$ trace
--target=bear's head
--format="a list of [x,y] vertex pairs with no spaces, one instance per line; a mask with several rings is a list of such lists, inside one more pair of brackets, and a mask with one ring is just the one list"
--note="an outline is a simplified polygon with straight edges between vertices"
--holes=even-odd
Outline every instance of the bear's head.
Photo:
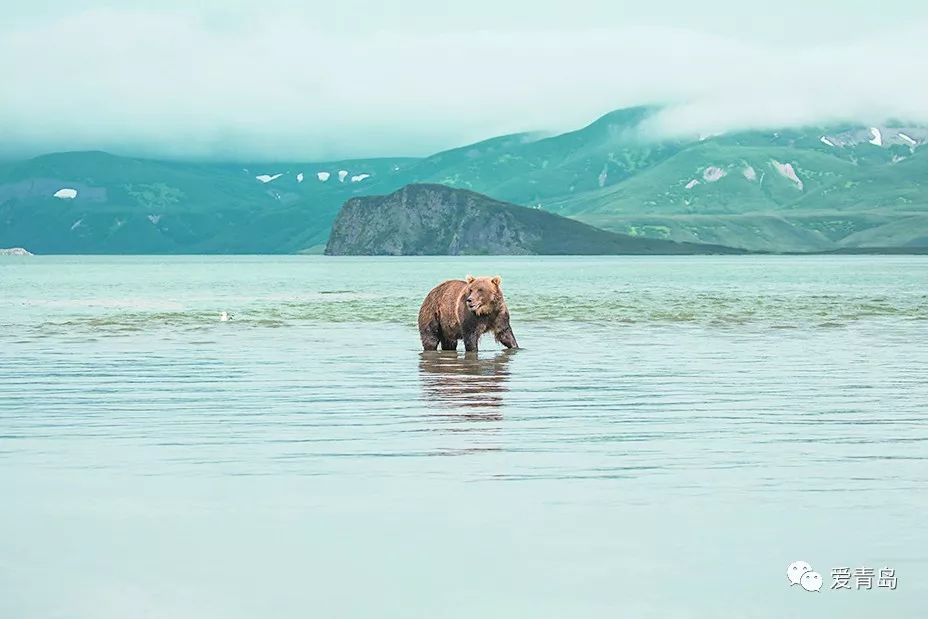
[[500,286],[501,280],[500,276],[488,277],[474,277],[469,274],[466,278],[467,285],[464,295],[464,301],[469,310],[478,315],[487,315],[498,311],[503,302],[503,294]]

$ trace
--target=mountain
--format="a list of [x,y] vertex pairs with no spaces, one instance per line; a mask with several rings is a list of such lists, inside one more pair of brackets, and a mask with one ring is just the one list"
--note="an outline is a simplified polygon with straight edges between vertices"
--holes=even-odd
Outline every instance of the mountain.
[[[789,140],[779,133],[765,137],[755,133],[708,140],[692,144],[666,160],[623,183],[583,193],[563,196],[544,204],[549,210],[614,231],[697,242],[713,242],[770,251],[817,251],[851,247],[924,246],[928,225],[928,153],[921,147],[928,138],[925,129],[893,127],[860,132],[843,131],[835,135],[823,131],[792,132]],[[878,145],[862,138],[872,132],[897,136]],[[899,135],[907,136],[914,144],[903,141]],[[819,140],[808,137],[820,133]]]
[[322,162],[211,164],[129,158],[96,152],[59,153],[0,166],[0,246],[24,246],[37,253],[288,253],[321,250],[342,204],[354,197],[387,194],[413,183],[436,183],[479,192],[497,199],[575,219],[596,227],[630,236],[779,252],[862,250],[869,248],[922,248],[928,244],[928,128],[897,122],[872,127],[848,125],[735,133],[658,141],[643,130],[657,108],[639,107],[613,111],[581,129],[558,135],[522,134],[506,135],[421,158],[392,158]]
[[[463,174],[459,164],[416,180],[434,181],[475,190],[525,206],[534,206],[619,233],[687,242],[719,244],[763,251],[822,251],[925,247],[928,240],[928,128],[897,123],[876,127],[835,126],[771,131],[752,131],[662,142],[644,138],[640,127],[656,110],[652,108],[633,108],[608,114],[582,130],[543,139],[509,139],[506,150],[470,147],[470,172]],[[421,170],[422,162],[410,165],[409,175]]]
[[288,253],[324,245],[332,222],[342,203],[381,176],[394,174],[412,160],[401,158],[327,162],[314,164],[256,164],[232,165],[173,162],[123,157],[100,152],[74,152],[48,155],[0,166],[0,245],[22,245],[39,254],[52,253]]
[[434,182],[469,189],[528,206],[533,206],[561,196],[593,190],[624,181],[679,152],[679,144],[646,140],[637,129],[656,109],[647,107],[635,107],[612,112],[579,130],[549,137],[530,134],[520,134],[494,139],[435,155],[409,166],[404,175],[412,182]]
[[540,210],[498,201],[478,193],[436,184],[412,184],[388,195],[353,198],[347,201],[337,216],[325,251],[326,255],[371,255],[580,254],[677,254],[744,253],[727,247],[692,244],[628,236],[608,232]]

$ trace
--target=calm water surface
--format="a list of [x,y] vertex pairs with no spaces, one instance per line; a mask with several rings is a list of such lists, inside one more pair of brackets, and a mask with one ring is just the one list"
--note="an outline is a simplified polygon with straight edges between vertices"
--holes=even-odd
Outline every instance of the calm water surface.
[[[0,267],[0,617],[13,619],[401,617],[652,617],[656,618],[923,617],[928,590],[928,263],[925,257],[431,258],[212,257],[4,257]],[[423,295],[438,281],[467,274],[501,274],[522,350],[506,353],[487,337],[479,357],[419,352],[414,316]],[[833,567],[895,568],[898,589],[829,590]],[[810,562],[826,581],[819,594],[787,586],[786,565],[797,558]],[[218,322],[221,309],[235,314],[231,322]]]

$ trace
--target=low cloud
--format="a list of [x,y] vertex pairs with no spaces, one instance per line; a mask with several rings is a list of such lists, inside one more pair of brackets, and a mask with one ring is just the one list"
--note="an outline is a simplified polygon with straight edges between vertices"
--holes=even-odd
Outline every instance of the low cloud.
[[255,16],[253,20],[226,22],[181,10],[163,11],[99,10],[6,26],[0,34],[0,69],[5,81],[0,113],[4,137],[1,155],[18,156],[58,150],[101,149],[141,155],[232,160],[302,160],[384,155],[421,155],[499,134],[527,130],[565,130],[581,126],[611,109],[637,104],[662,104],[668,106],[644,128],[656,136],[715,133],[729,130],[843,122],[874,123],[891,117],[928,123],[928,85],[919,77],[928,23],[913,23],[889,36],[865,33],[831,44],[827,35],[810,44],[783,46],[686,28],[631,26],[614,29],[450,32],[333,30],[313,14]]

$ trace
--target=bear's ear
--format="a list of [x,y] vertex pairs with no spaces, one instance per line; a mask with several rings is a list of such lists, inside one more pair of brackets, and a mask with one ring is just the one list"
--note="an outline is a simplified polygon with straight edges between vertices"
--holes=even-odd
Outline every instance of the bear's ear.
[[468,284],[473,283],[473,282],[475,279],[472,275],[468,274],[465,279]]
[[500,286],[501,282],[501,277],[497,275],[497,276],[492,277],[491,282],[498,287]]

